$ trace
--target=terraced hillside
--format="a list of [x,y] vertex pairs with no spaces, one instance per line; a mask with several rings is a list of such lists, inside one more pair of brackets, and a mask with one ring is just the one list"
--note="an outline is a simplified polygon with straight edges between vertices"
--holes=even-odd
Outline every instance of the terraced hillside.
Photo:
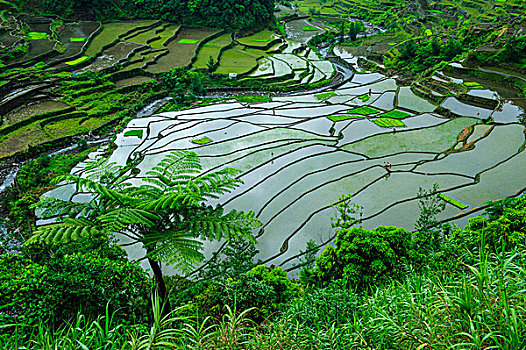
[[[244,37],[236,37],[231,33],[215,29],[196,29],[159,21],[133,21],[102,24],[94,22],[65,23],[59,19],[24,15],[2,11],[1,53],[0,88],[3,96],[0,102],[0,111],[3,121],[0,125],[0,158],[12,155],[38,145],[71,140],[74,135],[87,133],[111,122],[116,122],[157,97],[170,94],[159,83],[160,74],[175,68],[189,68],[219,76],[237,72],[240,85],[255,80],[261,86],[270,81],[280,83],[279,88],[309,83],[328,83],[335,73],[332,64],[327,62],[323,64],[310,48],[266,30]],[[299,70],[309,67],[304,73]]]
[[[131,121],[116,140],[117,149],[108,160],[123,165],[137,152],[143,156],[137,181],[144,179],[147,170],[171,150],[188,149],[196,152],[201,158],[205,174],[229,166],[243,170],[239,178],[245,182],[233,192],[222,197],[221,203],[228,209],[254,210],[264,226],[257,232],[259,256],[265,264],[279,265],[288,271],[295,271],[297,258],[308,240],[313,240],[320,246],[327,244],[335,237],[329,218],[337,212],[333,206],[343,192],[351,194],[354,202],[364,206],[362,226],[370,228],[387,223],[412,230],[419,214],[417,193],[419,187],[430,188],[437,182],[447,207],[439,219],[464,222],[468,216],[479,213],[485,202],[515,195],[526,190],[522,174],[526,171],[526,128],[520,121],[524,108],[483,84],[456,77],[454,72],[441,72],[430,78],[439,86],[450,88],[449,96],[443,96],[445,102],[432,103],[414,94],[420,87],[397,84],[396,80],[381,73],[368,71],[357,63],[358,58],[341,49],[337,49],[338,56],[363,73],[355,74],[351,81],[335,89],[273,97],[269,102],[246,104],[233,100],[209,106],[165,113]],[[55,190],[52,195],[80,200],[84,194],[75,194],[69,185]],[[128,248],[131,258],[144,255],[139,244]],[[211,254],[218,247],[207,244],[207,252]],[[82,175],[82,163],[73,171]],[[468,96],[478,96],[481,100],[468,100]],[[126,237],[120,237],[125,244]]]

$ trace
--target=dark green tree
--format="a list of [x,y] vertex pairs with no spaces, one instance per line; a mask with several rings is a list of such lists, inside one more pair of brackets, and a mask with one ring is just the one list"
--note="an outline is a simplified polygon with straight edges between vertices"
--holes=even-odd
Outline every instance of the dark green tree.
[[350,22],[349,27],[349,33],[351,40],[351,41],[355,41],[357,37],[357,28],[355,24],[355,22]]
[[416,57],[417,53],[418,47],[414,41],[410,40],[401,45],[399,52],[400,50],[400,59],[405,60],[411,59],[415,57]]

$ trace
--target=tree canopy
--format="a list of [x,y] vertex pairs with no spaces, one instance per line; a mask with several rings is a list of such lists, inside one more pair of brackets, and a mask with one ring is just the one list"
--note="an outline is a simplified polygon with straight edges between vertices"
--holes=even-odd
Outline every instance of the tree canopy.
[[[93,1],[81,0],[43,0],[39,6],[42,11],[65,17],[72,17],[86,19],[94,19],[102,21],[111,21],[130,18],[139,19],[156,19],[203,26],[233,29],[244,29],[264,26],[269,23],[273,15],[274,0],[169,0],[165,1],[155,0],[124,0],[120,1],[108,0],[97,0]],[[35,10],[35,2],[25,1],[23,7],[27,9]]]

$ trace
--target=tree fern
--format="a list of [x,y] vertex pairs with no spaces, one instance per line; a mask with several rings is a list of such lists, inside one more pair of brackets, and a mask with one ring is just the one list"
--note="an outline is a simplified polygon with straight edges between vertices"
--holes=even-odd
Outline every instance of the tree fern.
[[202,174],[202,168],[198,157],[195,153],[187,151],[175,151],[169,153],[141,179],[132,176],[135,163],[122,167],[104,160],[89,163],[82,177],[71,175],[60,176],[56,183],[75,183],[79,192],[92,192],[92,200],[87,203],[69,202],[54,198],[44,198],[36,205],[43,210],[43,217],[58,217],[58,223],[39,227],[27,244],[38,243],[57,244],[120,233],[139,243],[143,244],[157,281],[165,289],[160,267],[156,261],[161,261],[185,270],[202,260],[200,239],[216,240],[241,235],[251,238],[250,230],[260,225],[253,212],[245,213],[233,210],[225,214],[221,206],[205,206],[206,199],[216,198],[235,189],[242,181],[235,177],[241,172],[237,169],[227,168],[212,173]]
[[100,209],[96,203],[92,201],[90,202],[76,202],[66,201],[59,199],[51,197],[45,197],[47,198],[42,198],[38,204],[32,206],[33,208],[37,207],[42,211],[40,215],[43,218],[49,218],[57,216],[61,216],[66,215],[70,217],[89,217],[95,212],[99,212]]

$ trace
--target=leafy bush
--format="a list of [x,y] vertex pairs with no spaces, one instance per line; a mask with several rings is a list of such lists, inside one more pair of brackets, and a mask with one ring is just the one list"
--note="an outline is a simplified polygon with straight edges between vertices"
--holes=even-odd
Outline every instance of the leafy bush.
[[[93,149],[87,149],[80,153],[57,155],[52,158],[46,155],[30,161],[19,169],[16,179],[16,185],[9,187],[0,196],[0,207],[7,211],[2,214],[8,216],[11,222],[16,226],[15,231],[19,232],[28,229],[28,220],[34,217],[33,212],[30,206],[38,201],[38,198],[42,192],[49,188],[51,180],[56,176],[66,174],[79,162],[84,159],[89,152],[93,151]],[[13,232],[11,236],[20,236],[20,234],[15,235]],[[26,236],[23,232],[21,235]],[[22,244],[23,238],[20,242]]]
[[497,202],[491,204],[487,211],[488,217],[478,216],[469,220],[468,223],[464,229],[458,229],[453,232],[451,240],[463,242],[466,249],[476,249],[482,245],[491,251],[503,248],[508,249],[520,246],[526,244],[526,195],[518,198],[512,198]]
[[[170,96],[174,99],[177,104],[189,103],[196,100],[194,95],[203,95],[205,92],[201,79],[200,73],[194,72],[189,72],[185,69],[180,67],[159,74],[159,79],[162,87],[166,89],[170,92]],[[186,93],[190,90],[189,94]]]
[[505,60],[515,62],[519,62],[521,58],[526,57],[526,36],[522,36],[522,37],[510,39],[506,44],[501,57]]
[[95,251],[90,253],[77,253],[54,257],[43,264],[35,262],[23,255],[9,254],[0,256],[0,322],[34,324],[39,322],[60,324],[75,317],[80,309],[85,315],[95,317],[103,313],[108,303],[111,310],[118,310],[118,317],[125,321],[144,321],[148,295],[152,286],[145,271],[140,267],[124,258],[117,259],[99,256]]
[[349,291],[334,285],[324,288],[315,288],[306,290],[301,296],[291,301],[284,310],[280,318],[289,319],[293,323],[297,322],[306,328],[315,329],[329,325],[334,324],[338,326],[352,321],[359,302],[357,295]]
[[414,245],[410,232],[402,228],[381,226],[371,230],[357,228],[343,229],[338,232],[334,242],[334,246],[327,247],[317,259],[314,274],[322,285],[327,285],[331,282],[339,280],[345,285],[362,290],[382,283],[391,279],[401,277],[406,264],[413,262],[414,256]]
[[284,271],[280,267],[272,269],[267,268],[263,265],[258,265],[251,270],[235,278],[217,279],[208,283],[201,282],[202,286],[208,284],[206,288],[190,302],[189,306],[198,307],[201,314],[208,314],[217,317],[224,311],[224,307],[231,306],[240,311],[247,310],[254,307],[257,309],[254,313],[254,319],[259,322],[273,313],[282,310],[286,303],[298,295],[299,291],[299,285],[289,279]]
[[525,252],[523,247],[517,250],[489,255],[465,252],[476,257],[476,262],[454,273],[447,267],[418,272],[408,270],[404,279],[378,288],[368,295],[358,295],[336,288],[316,290],[308,290],[304,296],[291,302],[285,313],[270,325],[269,338],[281,343],[300,344],[299,348],[320,349],[362,349],[366,348],[383,349],[438,349],[442,348],[489,349],[523,349],[526,342],[526,310],[523,306],[525,302]]

